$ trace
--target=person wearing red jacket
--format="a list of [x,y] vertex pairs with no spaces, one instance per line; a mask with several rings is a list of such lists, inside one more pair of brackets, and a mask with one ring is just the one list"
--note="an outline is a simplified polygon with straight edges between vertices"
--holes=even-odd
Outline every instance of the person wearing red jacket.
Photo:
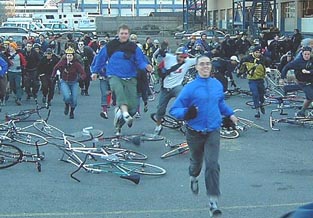
[[53,70],[52,74],[52,78],[55,79],[57,75],[60,75],[60,88],[63,96],[63,100],[65,104],[64,114],[66,115],[70,112],[69,118],[74,120],[74,111],[77,104],[78,93],[79,85],[79,79],[85,80],[86,76],[83,65],[79,61],[79,60],[74,57],[75,50],[70,47],[65,50],[65,55],[56,65]]

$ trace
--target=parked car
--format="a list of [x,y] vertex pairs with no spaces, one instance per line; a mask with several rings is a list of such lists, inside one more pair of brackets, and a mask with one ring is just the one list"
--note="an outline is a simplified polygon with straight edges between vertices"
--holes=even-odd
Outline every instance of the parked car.
[[49,29],[54,33],[61,33],[66,32],[73,31],[73,29],[69,27],[65,24],[61,23],[43,23],[44,26]]
[[34,37],[38,37],[39,34],[29,31],[27,29],[20,27],[0,27],[0,37],[7,38],[11,36],[24,36],[28,37],[30,36]]
[[177,39],[188,39],[192,36],[194,36],[198,39],[201,38],[201,34],[204,33],[207,35],[207,39],[211,39],[215,36],[216,36],[220,39],[224,39],[224,38],[226,34],[223,32],[219,30],[200,30],[195,32],[189,33],[185,32],[175,33],[175,36],[173,36]]

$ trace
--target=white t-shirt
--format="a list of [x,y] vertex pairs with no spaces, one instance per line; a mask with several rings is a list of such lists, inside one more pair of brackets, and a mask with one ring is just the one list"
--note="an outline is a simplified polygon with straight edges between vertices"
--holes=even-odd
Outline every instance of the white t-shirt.
[[[163,83],[163,87],[166,88],[173,88],[179,85],[181,85],[184,78],[189,68],[193,65],[195,65],[196,59],[197,58],[187,58],[186,60],[185,58],[185,63],[180,66],[177,70],[172,72],[167,76],[165,78]],[[169,69],[173,66],[177,64],[177,62],[176,55],[167,53],[165,57],[164,58],[164,65],[165,69]]]

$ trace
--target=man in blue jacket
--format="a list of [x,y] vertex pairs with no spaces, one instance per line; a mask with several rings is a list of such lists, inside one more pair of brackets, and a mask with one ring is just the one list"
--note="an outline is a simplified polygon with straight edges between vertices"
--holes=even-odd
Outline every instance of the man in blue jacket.
[[130,128],[132,126],[133,118],[132,116],[136,113],[137,103],[137,69],[152,71],[153,67],[147,62],[143,53],[139,47],[133,42],[129,41],[130,33],[130,28],[126,25],[121,25],[118,30],[118,38],[111,41],[104,47],[100,51],[93,64],[92,73],[102,72],[104,68],[106,70],[106,74],[109,78],[109,82],[112,92],[114,92],[116,96],[117,107],[115,111],[114,125],[118,136],[121,132],[121,127],[124,125],[125,121]]
[[224,98],[223,86],[219,81],[211,76],[212,64],[210,58],[203,56],[199,56],[196,60],[196,69],[198,72],[198,77],[193,81],[187,84],[176,99],[169,112],[173,116],[180,120],[185,120],[187,129],[186,137],[190,152],[190,158],[189,173],[191,181],[191,189],[194,194],[198,194],[199,190],[198,183],[198,177],[201,171],[203,160],[205,163],[205,179],[206,191],[209,198],[209,204],[210,212],[214,214],[221,213],[217,205],[220,194],[219,181],[220,167],[218,161],[220,146],[220,129],[223,115],[228,117],[236,124],[238,120],[234,114],[233,110],[226,105]]
[[1,56],[0,58],[0,97],[1,105],[4,101],[4,98],[6,94],[7,82],[7,76],[8,64]]

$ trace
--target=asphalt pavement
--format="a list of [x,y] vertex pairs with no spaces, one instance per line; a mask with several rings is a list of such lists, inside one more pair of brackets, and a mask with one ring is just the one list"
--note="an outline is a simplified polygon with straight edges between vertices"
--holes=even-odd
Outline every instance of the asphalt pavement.
[[[158,142],[145,142],[138,146],[123,142],[121,146],[142,152],[148,155],[148,162],[162,167],[167,170],[167,174],[160,177],[142,176],[140,183],[136,185],[113,174],[93,174],[81,171],[75,175],[82,181],[78,182],[70,178],[70,173],[74,171],[76,167],[58,160],[63,153],[52,145],[47,145],[40,148],[45,154],[45,159],[42,163],[42,172],[37,172],[35,165],[31,163],[21,163],[9,168],[0,171],[0,189],[2,201],[0,208],[0,217],[67,218],[149,218],[188,218],[192,217],[203,218],[209,217],[208,208],[208,201],[205,190],[203,173],[200,177],[200,192],[197,197],[190,192],[188,170],[189,154],[185,154],[162,160],[160,156],[170,149],[164,146],[164,141]],[[220,206],[223,212],[222,218],[277,218],[286,212],[292,210],[305,203],[312,201],[313,161],[312,149],[313,145],[312,129],[286,124],[277,124],[282,131],[271,131],[265,132],[252,128],[243,133],[239,138],[230,140],[222,139],[220,156],[221,174],[221,191]],[[67,132],[76,132],[87,126],[103,130],[105,136],[113,135],[113,108],[109,108],[109,119],[105,120],[99,116],[100,108],[100,98],[99,81],[91,83],[90,96],[79,96],[77,109],[75,111],[75,119],[71,120],[63,114],[64,106],[61,95],[56,94],[51,106],[51,115],[48,122]],[[234,96],[226,101],[231,107],[244,109],[238,115],[250,119],[263,126],[269,128],[269,112],[275,105],[267,106],[265,115],[255,121],[253,110],[244,104],[250,97]],[[142,112],[141,118],[135,120],[132,128],[124,127],[122,133],[127,134],[145,132],[153,132],[154,124],[149,115],[156,111],[157,101],[149,102],[149,109],[147,113]],[[16,106],[12,97],[8,100],[7,105],[3,107],[0,117],[2,121],[5,113],[12,113],[22,109],[34,108],[34,100],[27,101],[24,94],[21,106]],[[161,134],[174,143],[183,142],[186,138],[178,131],[165,128]],[[238,84],[243,88],[247,88],[247,81],[236,79]],[[23,150],[34,151],[34,147],[19,145]],[[290,110],[290,115],[296,111]]]

